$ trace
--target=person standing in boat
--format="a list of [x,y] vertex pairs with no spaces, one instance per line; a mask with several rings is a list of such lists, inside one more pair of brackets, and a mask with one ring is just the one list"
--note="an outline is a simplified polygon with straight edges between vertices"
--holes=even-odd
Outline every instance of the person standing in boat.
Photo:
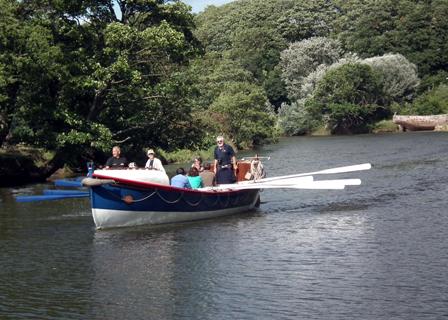
[[127,168],[128,162],[126,158],[121,156],[121,150],[119,146],[114,146],[112,149],[112,157],[110,157],[107,161],[105,165],[105,169],[122,169]]
[[217,142],[217,146],[214,151],[214,169],[216,176],[216,184],[224,184],[235,183],[236,181],[234,170],[236,171],[237,167],[235,153],[233,149],[230,145],[224,143],[224,136],[218,136],[216,140]]
[[165,173],[165,170],[160,160],[161,159],[159,159],[155,157],[155,153],[153,149],[149,149],[147,152],[148,160],[145,165],[145,169],[156,170],[157,170],[161,171]]

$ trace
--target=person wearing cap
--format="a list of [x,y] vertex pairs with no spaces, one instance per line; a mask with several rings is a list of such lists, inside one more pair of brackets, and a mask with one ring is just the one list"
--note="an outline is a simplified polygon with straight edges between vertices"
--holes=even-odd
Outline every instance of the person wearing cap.
[[160,160],[161,159],[159,159],[155,157],[155,153],[153,149],[150,149],[147,151],[148,161],[146,162],[145,169],[156,170],[158,170],[164,172],[165,174],[165,170]]
[[114,146],[112,149],[112,157],[110,157],[107,161],[105,165],[105,169],[122,169],[127,168],[128,162],[126,158],[121,156],[121,150],[119,146]]
[[219,135],[216,139],[217,145],[214,151],[214,170],[216,174],[216,184],[227,184],[236,182],[236,178],[234,172],[237,168],[235,153],[233,149],[230,145],[224,143],[224,137]]

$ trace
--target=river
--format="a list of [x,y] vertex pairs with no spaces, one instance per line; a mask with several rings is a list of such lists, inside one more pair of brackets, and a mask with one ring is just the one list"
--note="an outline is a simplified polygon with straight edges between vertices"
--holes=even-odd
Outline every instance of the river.
[[448,169],[448,133],[431,132],[398,134],[287,138],[259,150],[260,154],[272,156],[264,164],[270,176],[313,171],[340,166],[371,162],[374,167],[368,171],[336,175],[341,178],[361,178],[364,184],[343,190],[266,190],[262,192],[262,204],[260,210],[242,215],[191,223],[150,227],[127,228],[102,231],[95,230],[87,198],[35,203],[14,203],[13,194],[36,194],[49,186],[43,184],[0,189],[0,319],[297,319],[440,319],[448,317]]

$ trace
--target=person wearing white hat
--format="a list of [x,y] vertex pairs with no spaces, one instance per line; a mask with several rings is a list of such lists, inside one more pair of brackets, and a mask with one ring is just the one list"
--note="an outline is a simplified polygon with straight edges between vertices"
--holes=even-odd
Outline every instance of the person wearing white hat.
[[155,157],[155,153],[153,149],[150,149],[147,151],[148,161],[146,162],[145,169],[156,170],[158,170],[164,172],[165,174],[165,170],[160,160],[161,159],[159,159]]

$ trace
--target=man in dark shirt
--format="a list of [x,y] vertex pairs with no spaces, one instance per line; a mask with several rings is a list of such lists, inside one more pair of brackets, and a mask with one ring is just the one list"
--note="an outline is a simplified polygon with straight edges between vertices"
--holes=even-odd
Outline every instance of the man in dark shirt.
[[236,180],[234,173],[234,170],[236,170],[236,160],[235,153],[232,147],[224,143],[224,139],[222,136],[218,136],[216,140],[218,144],[214,151],[214,168],[216,175],[216,184],[223,184],[234,183]]
[[127,168],[128,162],[126,158],[125,157],[121,157],[121,151],[120,147],[116,146],[114,146],[112,150],[112,157],[110,157],[107,161],[105,165],[105,169],[122,169]]

